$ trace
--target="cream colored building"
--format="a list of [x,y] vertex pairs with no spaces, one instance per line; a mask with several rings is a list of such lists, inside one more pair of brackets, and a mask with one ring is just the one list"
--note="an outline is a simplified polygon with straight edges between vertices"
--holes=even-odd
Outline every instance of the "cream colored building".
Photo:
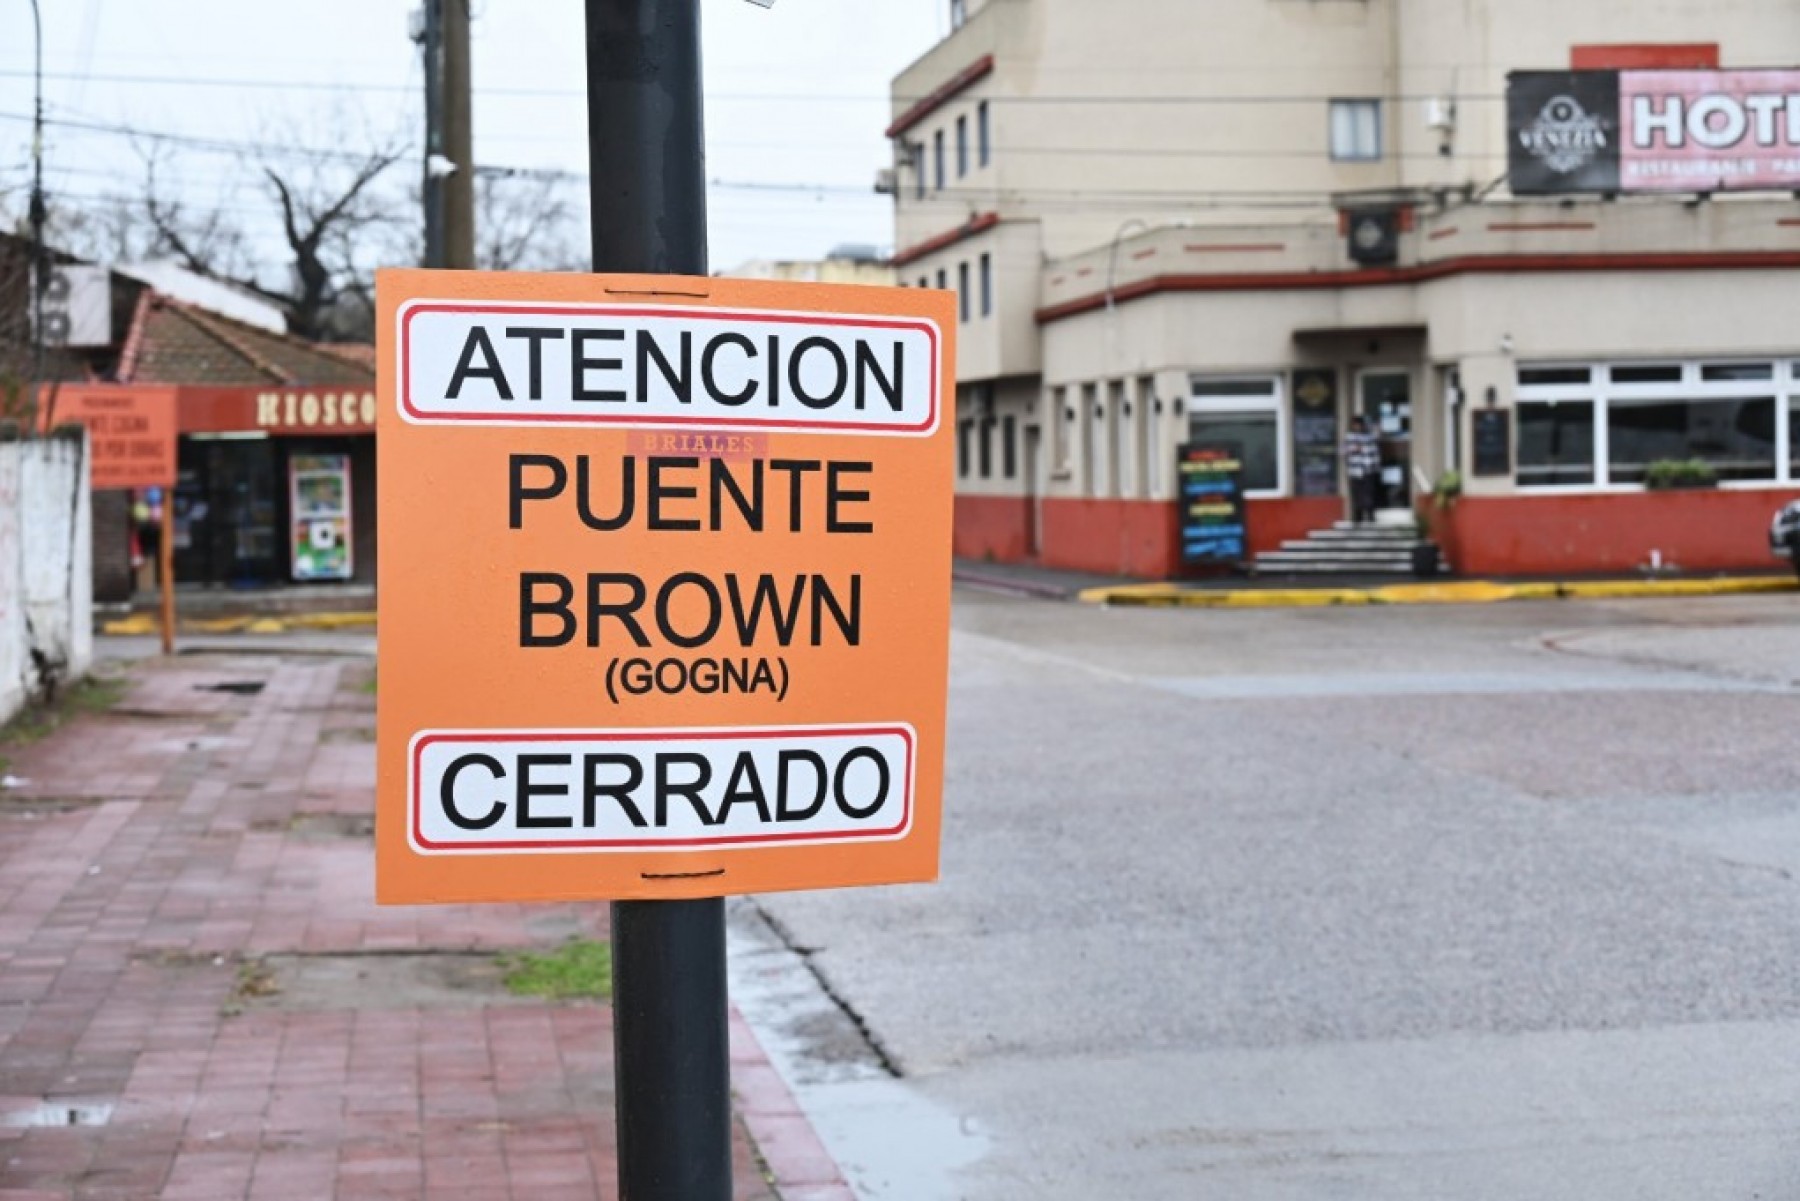
[[732,278],[851,284],[874,286],[893,286],[896,281],[896,272],[874,247],[844,246],[835,249],[823,259],[795,260],[750,260],[719,274]]
[[[1483,572],[1619,571],[1653,561],[1697,568],[1774,565],[1762,540],[1769,511],[1800,490],[1800,333],[1788,311],[1800,287],[1800,206],[1789,193],[1516,197],[1507,191],[1507,74],[1577,68],[1788,68],[1800,57],[1800,9],[1787,0],[1575,0],[1114,0],[952,0],[953,31],[893,81],[895,268],[900,283],[960,292],[958,553],[1156,576],[1177,570],[1175,453],[1187,439],[1226,438],[1244,446],[1250,549],[1265,551],[1344,515],[1336,446],[1351,415],[1365,414],[1383,434],[1385,505],[1404,513],[1455,471],[1464,497],[1438,518],[1438,538],[1460,568]],[[1644,458],[1712,457],[1723,482],[1706,492],[1646,493]]]

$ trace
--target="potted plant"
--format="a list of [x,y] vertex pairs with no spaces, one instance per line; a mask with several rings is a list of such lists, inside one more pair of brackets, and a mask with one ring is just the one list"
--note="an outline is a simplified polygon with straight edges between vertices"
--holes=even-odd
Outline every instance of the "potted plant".
[[1415,541],[1411,548],[1411,565],[1414,576],[1420,578],[1432,578],[1441,573],[1441,551],[1436,542],[1431,539],[1432,525],[1435,502],[1434,497],[1414,510],[1415,530]]
[[1695,458],[1686,460],[1662,459],[1653,461],[1646,467],[1645,486],[1648,490],[1665,490],[1711,488],[1718,484],[1717,472],[1712,465],[1701,459]]

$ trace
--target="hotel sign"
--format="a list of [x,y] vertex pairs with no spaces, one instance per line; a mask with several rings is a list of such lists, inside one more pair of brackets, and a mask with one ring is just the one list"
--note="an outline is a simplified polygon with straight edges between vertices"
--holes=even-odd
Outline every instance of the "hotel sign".
[[1595,71],[1516,72],[1509,75],[1507,101],[1510,187],[1515,194],[1748,191],[1800,189],[1800,70],[1619,70]]

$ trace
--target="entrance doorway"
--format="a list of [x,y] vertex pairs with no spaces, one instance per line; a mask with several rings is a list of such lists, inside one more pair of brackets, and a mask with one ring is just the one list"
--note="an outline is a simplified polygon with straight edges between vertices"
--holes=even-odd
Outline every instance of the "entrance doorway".
[[177,581],[245,587],[265,586],[277,582],[282,569],[280,533],[282,529],[280,464],[271,439],[196,438],[189,436],[179,439],[179,478],[175,499],[176,540],[174,550]]
[[1381,480],[1377,503],[1378,509],[1411,511],[1412,424],[1411,372],[1401,369],[1368,369],[1358,373],[1358,411],[1378,438],[1381,456]]

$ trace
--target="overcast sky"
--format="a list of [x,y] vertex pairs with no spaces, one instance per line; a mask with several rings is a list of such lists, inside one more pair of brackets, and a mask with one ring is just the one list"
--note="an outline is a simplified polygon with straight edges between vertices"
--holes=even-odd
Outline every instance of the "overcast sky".
[[[234,142],[277,141],[329,147],[384,136],[422,142],[422,80],[417,51],[406,35],[412,0],[43,0],[46,113],[50,120],[132,128],[140,135],[51,124],[46,135],[46,180],[53,204],[73,204],[112,191],[137,189],[147,135],[161,133]],[[892,244],[891,203],[870,191],[875,171],[891,162],[883,131],[890,78],[944,33],[945,0],[781,0],[769,11],[740,0],[704,0],[708,177],[720,182],[710,190],[711,263],[720,270],[752,258],[816,258],[840,243]],[[473,0],[474,135],[480,164],[586,170],[582,4],[575,0]],[[22,213],[29,172],[32,49],[29,0],[0,0],[0,206]],[[255,231],[259,259],[279,259],[271,211],[241,153],[170,145],[169,173],[190,203],[222,205]],[[396,191],[414,178],[416,158],[394,169]]]

